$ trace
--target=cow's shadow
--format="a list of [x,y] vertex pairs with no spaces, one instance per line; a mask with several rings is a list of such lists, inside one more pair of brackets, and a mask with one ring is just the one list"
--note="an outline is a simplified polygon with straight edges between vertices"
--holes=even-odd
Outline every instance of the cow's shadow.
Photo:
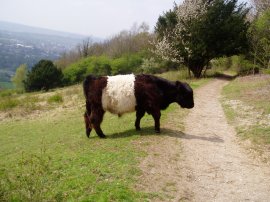
[[161,133],[156,133],[153,128],[154,127],[145,127],[140,130],[141,131],[136,131],[135,129],[131,129],[126,131],[123,131],[118,133],[108,134],[106,138],[111,139],[124,138],[137,135],[144,136],[166,136],[173,137],[177,138],[190,140],[195,139],[205,141],[220,143],[224,142],[224,140],[220,137],[217,135],[211,135],[205,136],[204,134],[198,135],[189,134],[185,133],[180,130],[171,129],[167,128],[161,128]]

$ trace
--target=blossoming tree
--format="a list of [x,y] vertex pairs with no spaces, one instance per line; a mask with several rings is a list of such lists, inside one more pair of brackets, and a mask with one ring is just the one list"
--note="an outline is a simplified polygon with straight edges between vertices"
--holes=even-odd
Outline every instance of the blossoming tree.
[[249,24],[245,19],[248,11],[244,4],[237,5],[237,0],[184,0],[182,4],[174,6],[174,9],[169,11],[159,18],[155,28],[157,35],[154,52],[164,59],[173,61],[185,64],[193,73],[195,77],[199,78],[201,76],[203,68],[207,66],[211,59],[222,56],[229,56],[235,54],[242,53],[248,48],[247,37],[246,35]]

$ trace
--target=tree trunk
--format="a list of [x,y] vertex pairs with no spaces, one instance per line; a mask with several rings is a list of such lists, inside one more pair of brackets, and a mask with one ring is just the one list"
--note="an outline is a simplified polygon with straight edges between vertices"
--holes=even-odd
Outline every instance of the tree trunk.
[[204,66],[197,66],[193,67],[189,67],[193,74],[195,78],[200,78],[202,73],[203,67]]
[[191,71],[189,67],[188,66],[188,71],[189,79],[191,79]]

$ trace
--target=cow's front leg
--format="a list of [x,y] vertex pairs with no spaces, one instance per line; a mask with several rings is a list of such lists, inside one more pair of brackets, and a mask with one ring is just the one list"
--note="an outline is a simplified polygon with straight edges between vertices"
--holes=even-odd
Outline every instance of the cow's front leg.
[[160,120],[161,114],[159,109],[154,110],[152,111],[152,115],[154,119],[155,123],[155,131],[156,133],[160,133]]
[[136,117],[135,126],[136,130],[140,130],[141,129],[140,126],[140,121],[143,116],[144,116],[145,112],[145,110],[137,107],[136,110]]

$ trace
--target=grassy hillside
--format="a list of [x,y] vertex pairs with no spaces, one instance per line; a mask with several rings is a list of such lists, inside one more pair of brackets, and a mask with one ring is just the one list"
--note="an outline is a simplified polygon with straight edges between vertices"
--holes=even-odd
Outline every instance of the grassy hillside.
[[[58,89],[50,92],[13,95],[8,94],[1,97],[0,120],[0,140],[1,144],[0,151],[0,201],[142,201],[154,197],[157,193],[145,193],[136,191],[136,184],[140,171],[138,167],[140,158],[146,155],[142,148],[149,136],[162,137],[154,133],[152,116],[147,115],[142,120],[142,129],[139,133],[134,129],[135,113],[127,114],[120,118],[106,112],[102,126],[104,133],[109,137],[104,140],[98,138],[96,134],[92,132],[90,139],[86,138],[83,119],[84,100],[80,84],[66,88]],[[178,106],[173,104],[167,110],[162,112],[161,129],[166,126],[166,121],[172,111]],[[193,86],[198,86],[203,81],[193,81]],[[9,107],[3,107],[5,103],[12,103],[16,103]],[[183,114],[179,115],[183,119],[188,110],[183,110]],[[178,123],[182,128],[182,122]],[[166,132],[160,134],[166,136]]]

